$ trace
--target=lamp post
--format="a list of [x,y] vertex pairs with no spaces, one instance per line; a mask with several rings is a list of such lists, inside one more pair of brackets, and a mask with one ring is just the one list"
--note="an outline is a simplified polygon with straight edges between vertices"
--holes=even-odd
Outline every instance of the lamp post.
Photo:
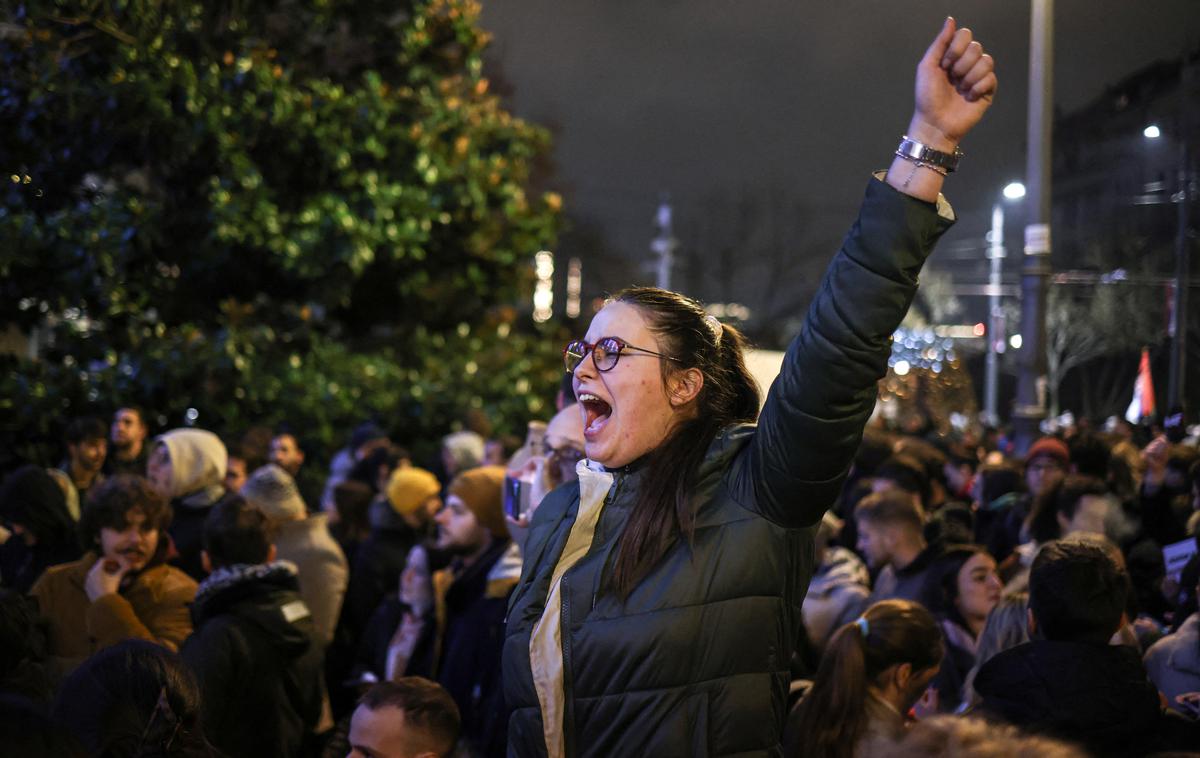
[[1029,197],[1027,204],[1029,222],[1025,229],[1024,259],[1022,269],[1021,330],[1023,345],[1019,358],[1017,397],[1013,412],[1016,455],[1022,457],[1039,433],[1040,423],[1045,414],[1045,398],[1047,386],[1045,345],[1046,303],[1050,266],[1051,177],[1053,86],[1052,74],[1053,54],[1053,0],[1033,0],[1031,15],[1027,175]]
[[[1005,351],[1005,319],[1001,301],[1002,269],[1006,253],[1004,245],[1004,211],[1002,203],[997,202],[992,209],[992,227],[988,237],[989,245],[987,255],[990,261],[990,269],[988,290],[989,304],[988,350],[986,364],[985,387],[985,423],[994,426],[999,424],[998,407],[999,354]],[[1004,199],[1013,201],[1024,198],[1026,190],[1021,182],[1010,182],[1003,190]]]

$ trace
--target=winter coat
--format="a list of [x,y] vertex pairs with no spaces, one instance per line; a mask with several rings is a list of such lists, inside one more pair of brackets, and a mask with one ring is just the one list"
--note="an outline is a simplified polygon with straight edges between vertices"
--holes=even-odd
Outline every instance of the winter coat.
[[981,667],[973,684],[981,700],[978,710],[1025,730],[1082,744],[1095,756],[1137,756],[1180,747],[1180,725],[1164,716],[1155,686],[1149,680],[1137,651],[1130,647],[1078,642],[1035,640],[999,653]]
[[1200,692],[1200,614],[1192,614],[1180,627],[1178,631],[1156,642],[1145,654],[1144,661],[1149,677],[1167,699],[1170,707],[1184,714],[1189,714],[1175,699],[1178,695],[1189,692]]
[[181,656],[195,674],[200,687],[205,733],[214,746],[230,756],[296,756],[321,715],[323,687],[321,647],[308,608],[300,597],[294,567],[284,561],[271,564],[239,565],[220,568],[200,585],[192,611],[195,632],[182,647]]
[[833,547],[826,550],[826,557],[813,576],[802,605],[802,614],[810,641],[818,648],[824,648],[832,634],[842,626],[856,619],[867,606],[867,599],[870,593],[868,572],[862,561],[853,553],[845,548]]
[[176,650],[193,630],[188,608],[196,592],[196,583],[180,570],[162,563],[145,569],[117,593],[106,595],[92,602],[84,589],[87,574],[98,559],[96,553],[88,553],[79,561],[50,567],[35,584],[30,593],[38,600],[40,613],[49,622],[50,654],[64,658],[80,660],[103,648],[129,638],[146,639]]
[[915,294],[916,276],[932,245],[951,223],[932,205],[904,195],[880,181],[871,181],[859,217],[829,269],[799,335],[790,346],[757,425],[733,425],[715,437],[697,473],[692,494],[696,525],[691,539],[678,541],[624,601],[599,589],[644,478],[655,476],[641,461],[613,472],[581,460],[580,480],[553,491],[534,514],[526,547],[524,573],[510,603],[504,651],[504,688],[510,713],[509,755],[778,755],[785,716],[792,653],[801,628],[801,606],[814,564],[814,526],[838,496],[876,398],[877,381],[886,373],[892,335]]
[[385,597],[397,591],[401,574],[404,569],[409,550],[422,538],[428,535],[428,530],[418,531],[407,524],[386,501],[375,501],[370,508],[371,532],[359,547],[352,564],[340,624],[345,626],[352,639],[358,639],[374,611]]
[[348,580],[348,568],[344,554],[328,530],[326,514],[318,514],[304,519],[285,522],[279,525],[275,540],[278,559],[292,562],[297,568],[301,596],[310,610],[318,636],[324,647],[332,641]]
[[896,569],[891,564],[885,565],[876,578],[873,590],[867,604],[870,605],[883,600],[892,599],[903,599],[922,603],[930,565],[939,553],[940,547],[931,545],[918,554],[911,562],[902,568]]
[[520,577],[521,559],[519,551],[510,539],[496,539],[485,553],[469,567],[460,568],[455,565],[433,574],[434,608],[431,645],[418,644],[418,650],[427,649],[431,654],[424,664],[415,657],[407,673],[432,677],[447,690],[458,705],[462,721],[462,737],[478,755],[503,755],[506,742],[506,713],[501,685],[501,655],[504,638],[505,614],[510,593]]

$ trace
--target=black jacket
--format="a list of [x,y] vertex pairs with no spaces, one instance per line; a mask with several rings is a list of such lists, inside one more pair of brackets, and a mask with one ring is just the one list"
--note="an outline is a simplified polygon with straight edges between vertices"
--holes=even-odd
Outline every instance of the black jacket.
[[[642,481],[657,474],[637,465],[615,472],[587,553],[561,578],[561,645],[563,665],[563,730],[567,755],[779,755],[792,656],[801,625],[801,606],[814,565],[813,528],[839,493],[877,395],[876,383],[886,373],[892,335],[915,294],[917,273],[934,242],[950,225],[931,205],[903,195],[878,180],[871,182],[859,217],[831,265],[766,401],[758,425],[727,428],[711,445],[694,490],[696,517],[693,543],[678,542],[624,602],[598,589]],[[509,755],[546,755],[542,716],[530,662],[530,640],[551,592],[552,576],[580,507],[578,482],[554,491],[535,513],[526,546],[524,572],[510,603],[504,651],[504,689],[509,709]]]
[[1194,749],[1199,743],[1188,744],[1188,725],[1163,713],[1157,690],[1149,680],[1138,652],[1130,647],[1060,641],[1034,640],[998,654],[981,667],[973,684],[982,701],[978,710],[1029,731],[1081,743],[1096,756],[1136,756],[1177,748]]
[[307,608],[300,598],[294,568],[284,562],[266,565],[239,565],[220,570],[202,584],[192,609],[195,632],[185,643],[180,653],[197,677],[201,688],[204,729],[211,742],[229,756],[296,756],[320,718],[323,689],[323,654]]

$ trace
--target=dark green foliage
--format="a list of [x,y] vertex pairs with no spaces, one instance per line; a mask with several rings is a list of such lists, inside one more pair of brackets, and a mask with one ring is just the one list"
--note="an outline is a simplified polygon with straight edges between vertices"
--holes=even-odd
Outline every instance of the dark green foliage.
[[549,146],[547,132],[506,114],[483,76],[478,4],[469,0],[393,3],[330,0],[238,2],[75,2],[38,0],[0,9],[0,317],[6,323],[53,337],[38,363],[5,359],[0,414],[22,457],[45,454],[65,416],[137,401],[177,426],[188,406],[201,410],[200,425],[223,432],[286,419],[330,451],[358,420],[375,412],[410,442],[443,431],[471,406],[481,407],[503,427],[519,429],[532,408],[514,387],[523,378],[540,402],[554,392],[557,336],[537,333],[506,306],[525,301],[530,288],[532,254],[553,242],[560,202],[556,194],[530,195],[532,167]]

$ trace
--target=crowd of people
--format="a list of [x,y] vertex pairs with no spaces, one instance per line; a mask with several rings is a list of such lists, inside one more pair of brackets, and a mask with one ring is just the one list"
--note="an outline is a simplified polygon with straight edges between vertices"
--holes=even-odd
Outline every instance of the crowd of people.
[[[444,437],[440,458],[422,469],[371,421],[354,430],[343,453],[307,502],[295,480],[305,460],[302,443],[288,430],[271,436],[264,461],[207,431],[179,428],[151,437],[141,409],[118,408],[110,425],[88,418],[67,425],[64,461],[56,468],[30,464],[9,473],[0,492],[5,541],[0,547],[0,688],[8,720],[44,719],[45,729],[20,732],[55,753],[137,755],[147,741],[165,740],[167,755],[503,755],[509,716],[500,682],[507,604],[520,575],[531,516],[554,486],[575,479],[585,446],[582,416],[565,381],[558,413],[519,448],[464,430]],[[1067,754],[1132,755],[1200,746],[1193,724],[1200,703],[1200,561],[1200,449],[1180,432],[1114,422],[1106,432],[1082,426],[1037,440],[1020,460],[1002,435],[887,429],[879,418],[868,426],[836,505],[812,532],[815,570],[801,609],[802,633],[794,654],[784,744],[788,755],[883,755],[917,738],[912,723],[970,732],[971,740],[1020,741]],[[505,512],[505,491],[532,488],[519,518]],[[1163,547],[1192,554],[1168,574]],[[487,449],[510,454],[489,463]]]
[[1200,619],[1197,609],[1200,466],[1195,442],[1171,430],[1073,428],[1038,440],[1020,454],[995,431],[883,427],[871,419],[895,330],[917,290],[917,272],[954,216],[939,191],[960,157],[958,144],[983,116],[996,89],[993,62],[970,33],[948,18],[917,66],[915,112],[889,168],[869,182],[862,209],[832,263],[764,401],[745,365],[743,335],[682,294],[634,287],[614,295],[563,353],[566,372],[555,417],[533,421],[517,449],[465,429],[444,436],[437,460],[416,461],[372,420],[362,422],[325,471],[314,472],[302,439],[290,427],[228,441],[195,427],[150,434],[145,413],[131,405],[114,410],[111,424],[82,417],[66,425],[64,461],[34,461],[8,474],[0,493],[0,747],[17,755],[124,756],[779,755],[827,756],[962,755],[1132,756],[1200,747]]

